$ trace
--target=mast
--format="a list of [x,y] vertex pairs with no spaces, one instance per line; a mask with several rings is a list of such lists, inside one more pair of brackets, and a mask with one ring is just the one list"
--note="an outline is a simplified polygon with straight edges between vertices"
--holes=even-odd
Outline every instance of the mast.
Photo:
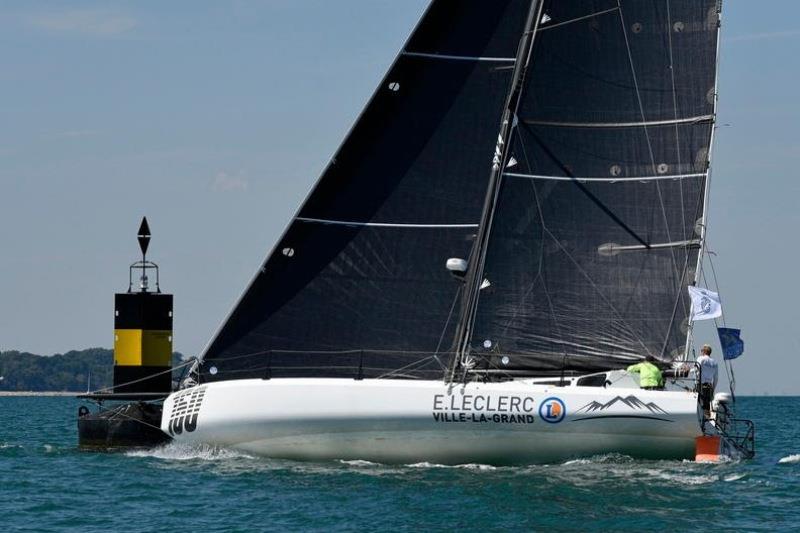
[[465,291],[460,318],[456,330],[456,350],[447,379],[453,382],[458,368],[464,363],[469,351],[469,346],[477,301],[483,279],[483,272],[490,229],[497,201],[502,174],[508,160],[510,139],[516,124],[516,115],[523,89],[523,82],[528,68],[536,32],[540,22],[544,0],[532,0],[518,49],[509,92],[503,114],[481,218],[474,246],[470,256],[469,269],[465,278]]

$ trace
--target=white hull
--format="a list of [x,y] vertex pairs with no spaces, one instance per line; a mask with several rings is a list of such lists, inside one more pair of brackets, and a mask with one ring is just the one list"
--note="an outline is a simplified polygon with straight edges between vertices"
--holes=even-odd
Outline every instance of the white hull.
[[450,387],[439,381],[320,379],[278,379],[270,380],[240,380],[207,384],[172,394],[165,402],[161,429],[174,437],[177,442],[216,445],[272,457],[307,460],[356,459],[387,463],[412,463],[426,461],[445,464],[476,463],[504,464],[546,462],[605,453],[618,453],[647,458],[694,458],[694,438],[701,434],[698,419],[696,394],[684,392],[646,391],[642,389],[536,385],[529,381],[460,384]]

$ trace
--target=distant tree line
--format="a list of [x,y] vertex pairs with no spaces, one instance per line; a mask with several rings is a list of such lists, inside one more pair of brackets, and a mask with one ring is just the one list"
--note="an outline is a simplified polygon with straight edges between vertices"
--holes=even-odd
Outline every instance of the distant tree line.
[[[0,353],[0,391],[55,391],[86,392],[89,382],[92,390],[110,387],[112,383],[113,369],[113,350],[102,348],[90,348],[49,356],[44,356],[18,351],[5,351]],[[173,358],[173,367],[183,362],[183,356],[175,351]],[[180,367],[172,373],[176,379],[185,369]]]

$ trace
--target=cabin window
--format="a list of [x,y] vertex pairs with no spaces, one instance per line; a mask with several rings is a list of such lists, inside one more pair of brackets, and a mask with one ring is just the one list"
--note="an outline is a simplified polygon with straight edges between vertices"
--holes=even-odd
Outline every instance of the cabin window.
[[592,375],[580,378],[577,382],[577,386],[596,387],[605,387],[607,379],[607,374],[603,373],[603,374]]

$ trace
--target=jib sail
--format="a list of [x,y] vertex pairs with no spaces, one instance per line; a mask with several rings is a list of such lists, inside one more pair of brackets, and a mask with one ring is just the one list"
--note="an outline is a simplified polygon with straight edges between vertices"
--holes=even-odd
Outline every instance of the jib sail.
[[519,373],[572,370],[590,371],[622,366],[650,354],[666,362],[684,355],[689,309],[686,287],[695,281],[703,229],[710,148],[716,105],[716,62],[720,10],[716,0],[601,0],[574,2],[545,1],[513,131],[510,136],[502,177],[494,203],[485,254],[469,330],[472,353],[484,353],[483,363],[498,372]]

